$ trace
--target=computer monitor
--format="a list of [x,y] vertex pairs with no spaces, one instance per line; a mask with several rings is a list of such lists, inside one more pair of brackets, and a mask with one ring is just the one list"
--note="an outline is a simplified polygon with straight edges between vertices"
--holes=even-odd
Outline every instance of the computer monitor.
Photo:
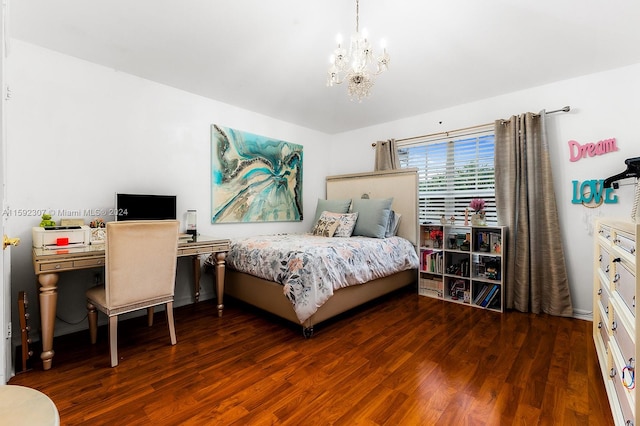
[[155,220],[176,219],[176,195],[170,195],[132,194],[124,193],[116,193],[116,212],[115,221],[140,220]]

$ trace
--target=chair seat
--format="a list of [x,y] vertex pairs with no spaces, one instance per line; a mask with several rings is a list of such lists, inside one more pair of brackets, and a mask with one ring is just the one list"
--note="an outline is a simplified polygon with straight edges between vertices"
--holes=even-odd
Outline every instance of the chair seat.
[[162,296],[138,302],[139,303],[131,304],[121,307],[108,307],[106,301],[106,292],[104,286],[100,285],[91,288],[86,291],[86,297],[93,302],[97,309],[109,316],[117,315],[151,307],[173,301],[174,297],[172,294]]

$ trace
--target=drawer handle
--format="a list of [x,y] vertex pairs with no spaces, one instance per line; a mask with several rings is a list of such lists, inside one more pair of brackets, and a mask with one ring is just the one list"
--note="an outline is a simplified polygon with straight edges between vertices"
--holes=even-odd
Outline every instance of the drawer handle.
[[634,358],[630,358],[629,361],[622,370],[622,375],[621,380],[624,387],[629,391],[635,389],[635,363]]
[[55,269],[60,269],[61,267],[61,265],[60,264],[56,264],[55,267]]
[[617,273],[614,275],[614,279],[613,282],[615,283],[619,281],[620,277],[619,273]]
[[612,322],[611,330],[614,331],[617,329],[617,322],[615,321]]
[[636,296],[634,295],[632,299],[632,307],[635,308],[636,306]]
[[630,248],[630,253],[633,254],[634,254],[636,249],[635,250],[635,246]]
[[602,255],[600,254],[598,259],[600,263],[602,260]]
[[614,258],[612,262],[620,262],[621,260],[621,258],[617,257],[619,258]]
[[607,306],[605,310],[606,314],[609,314],[609,307]]
[[597,295],[601,295],[602,293],[602,289],[600,289],[602,288],[598,289]]
[[634,422],[631,420],[627,420],[625,423],[626,426],[634,426]]
[[602,329],[602,322],[601,320],[598,324],[598,329]]
[[605,272],[608,273],[610,269],[610,265],[607,265],[605,269]]
[[615,368],[611,368],[609,375],[612,379],[614,376],[615,378],[616,372]]

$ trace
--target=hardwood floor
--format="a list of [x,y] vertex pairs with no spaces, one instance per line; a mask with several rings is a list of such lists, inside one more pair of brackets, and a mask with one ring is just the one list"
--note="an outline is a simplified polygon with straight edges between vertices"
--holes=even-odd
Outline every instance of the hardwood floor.
[[223,318],[217,318],[214,300],[175,309],[178,344],[170,347],[164,312],[157,313],[154,326],[148,329],[145,316],[120,323],[119,348],[120,366],[110,369],[106,328],[100,328],[97,346],[90,346],[88,331],[55,339],[53,369],[44,372],[37,362],[32,370],[14,376],[9,384],[29,386],[48,394],[58,407],[62,425],[88,424],[227,425],[352,425],[356,424],[377,425],[613,425],[592,341],[590,321],[509,312],[504,315],[418,296],[409,288],[354,311],[328,324],[317,326],[313,339],[304,340],[300,328],[229,299]]

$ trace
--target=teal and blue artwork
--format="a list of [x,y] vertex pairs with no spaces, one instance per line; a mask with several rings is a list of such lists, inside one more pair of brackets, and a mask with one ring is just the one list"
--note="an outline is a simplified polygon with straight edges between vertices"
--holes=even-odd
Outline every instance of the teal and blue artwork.
[[302,180],[303,146],[213,124],[211,133],[212,187],[212,223],[299,221],[303,220],[302,201]]

